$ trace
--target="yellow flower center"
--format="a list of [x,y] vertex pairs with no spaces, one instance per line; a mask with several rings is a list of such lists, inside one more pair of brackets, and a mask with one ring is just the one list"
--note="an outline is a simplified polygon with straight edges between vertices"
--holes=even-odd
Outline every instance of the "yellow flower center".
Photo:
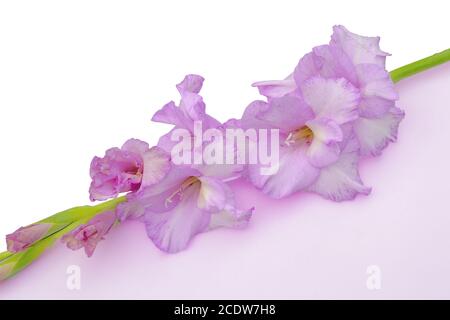
[[174,197],[179,196],[180,198],[181,199],[185,190],[191,186],[197,183],[200,183],[200,181],[197,177],[191,176],[182,182],[181,186],[170,195],[165,201],[165,206],[168,207],[168,203],[169,205],[172,201]]
[[297,142],[301,141],[306,143],[309,144],[312,142],[314,136],[313,131],[306,125],[302,127],[291,132],[288,136],[286,140],[286,144],[290,145]]

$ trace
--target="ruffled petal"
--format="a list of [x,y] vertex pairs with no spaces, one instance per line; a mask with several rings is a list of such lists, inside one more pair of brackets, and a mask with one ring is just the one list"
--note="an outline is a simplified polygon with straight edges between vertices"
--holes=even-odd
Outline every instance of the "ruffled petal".
[[355,86],[358,82],[355,68],[349,57],[345,54],[343,50],[335,46],[324,45],[313,48],[312,52],[305,55],[299,62],[294,72],[294,78],[298,87],[300,87],[306,81],[315,77],[321,77],[329,79],[345,78]]
[[317,168],[311,165],[306,155],[306,146],[292,145],[290,146],[284,146],[280,147],[280,157],[277,171],[271,175],[264,175],[261,170],[263,166],[259,165],[248,165],[248,177],[252,183],[254,185],[265,193],[274,198],[281,198],[286,197],[311,185],[318,177],[320,170]]
[[199,93],[203,85],[204,79],[203,77],[198,75],[193,74],[190,74],[186,75],[182,82],[176,85],[176,86],[178,90],[181,95],[186,92]]
[[379,48],[380,37],[370,37],[362,36],[352,33],[342,26],[334,26],[330,45],[340,47],[351,59],[355,65],[364,63],[375,64],[385,68],[385,63],[386,57],[390,55]]
[[205,111],[206,107],[202,97],[198,94],[187,91],[183,93],[182,98],[180,102],[179,108],[187,115],[187,117],[193,121],[198,120],[203,120],[205,115]]
[[197,200],[200,189],[200,184],[195,184],[187,189],[178,205],[171,210],[161,213],[156,213],[149,210],[146,213],[144,219],[148,236],[160,250],[170,253],[176,253],[186,248],[193,237],[197,234],[207,230],[210,222],[210,213],[197,207]]
[[327,166],[337,161],[339,157],[340,151],[339,142],[342,142],[343,138],[343,133],[338,124],[331,120],[323,118],[312,120],[307,122],[307,126],[312,130],[314,137],[312,142],[307,151],[308,160],[309,160],[311,164],[319,168]]
[[360,145],[360,151],[362,155],[367,156],[369,155],[374,156],[380,155],[382,150],[386,147],[388,143],[396,141],[399,123],[401,122],[404,117],[404,112],[396,107],[392,107],[385,115],[379,118],[362,118],[362,117],[355,121],[354,126],[354,131]]
[[149,144],[146,142],[136,139],[129,139],[124,143],[122,147],[122,151],[126,151],[134,153],[139,155],[143,155],[145,152],[149,150]]
[[322,117],[334,120],[339,124],[341,124],[355,120],[358,116],[358,109],[357,109],[360,99],[359,91],[349,82],[343,78],[337,79],[326,79],[318,77],[305,81],[301,87],[305,101],[311,106],[317,117]]
[[187,117],[179,107],[177,107],[173,101],[171,101],[165,105],[159,110],[154,114],[151,120],[155,122],[159,122],[169,124],[175,125],[177,127],[191,129],[192,125],[192,120]]
[[371,97],[375,96],[389,100],[396,100],[399,98],[398,94],[395,89],[394,84],[388,72],[383,68],[377,65],[373,64],[361,64],[356,66],[357,73],[360,85],[361,94],[366,97]]
[[171,166],[170,155],[162,149],[158,147],[153,147],[142,154],[144,166],[142,180],[140,189],[144,188],[150,185],[157,183],[163,179],[169,171]]
[[343,153],[337,162],[327,167],[322,169],[318,178],[308,189],[308,191],[314,192],[328,199],[339,201],[350,200],[356,197],[357,194],[364,194],[366,195],[370,193],[371,189],[363,185],[358,172],[358,163],[359,157],[357,152],[351,153]]
[[290,74],[286,79],[282,80],[261,81],[252,84],[253,87],[257,87],[261,95],[265,96],[268,98],[278,98],[289,94],[295,91],[297,87],[293,74]]

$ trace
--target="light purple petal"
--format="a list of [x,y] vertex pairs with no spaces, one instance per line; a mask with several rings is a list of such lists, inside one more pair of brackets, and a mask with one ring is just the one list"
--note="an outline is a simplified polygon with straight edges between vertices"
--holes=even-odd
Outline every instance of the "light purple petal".
[[133,138],[126,141],[121,148],[122,151],[125,151],[133,153],[140,155],[144,154],[148,149],[149,151],[149,144],[146,142],[136,139],[133,139]]
[[362,36],[352,33],[342,26],[335,26],[333,29],[333,34],[331,40],[330,45],[340,47],[351,59],[355,65],[365,63],[376,64],[384,68],[386,57],[390,55],[379,48],[380,37],[370,37]]
[[170,155],[162,149],[158,147],[152,147],[151,149],[143,153],[143,164],[144,164],[142,180],[140,189],[144,188],[150,185],[157,183],[163,179],[169,171],[171,166]]
[[360,150],[362,155],[367,156],[369,155],[374,156],[380,155],[382,150],[386,147],[388,143],[396,141],[399,123],[401,122],[404,117],[404,112],[394,106],[393,108],[383,116],[379,118],[359,118],[354,124],[354,132],[360,144]]
[[217,213],[212,214],[209,225],[209,229],[211,230],[222,227],[231,228],[243,228],[247,226],[254,212],[254,207],[247,210],[241,210],[237,209],[233,206],[230,206]]
[[268,109],[256,115],[257,118],[267,123],[272,127],[279,128],[281,132],[288,133],[302,127],[309,120],[314,118],[313,110],[299,97],[287,96],[276,98],[270,100]]
[[67,247],[73,250],[84,248],[87,256],[91,257],[95,249],[98,244],[110,230],[114,224],[116,220],[116,213],[113,211],[107,211],[97,215],[93,218],[87,223],[80,226],[62,237],[61,241],[67,245]]
[[183,92],[179,107],[189,119],[194,120],[192,121],[198,120],[202,120],[205,116],[205,109],[206,107],[202,97],[196,93],[188,92]]
[[389,100],[396,100],[399,98],[394,86],[394,84],[388,72],[383,68],[377,65],[371,64],[361,64],[356,66],[357,73],[361,88],[360,89],[362,95],[367,97],[374,96],[382,98]]
[[300,145],[301,146],[295,145],[291,146],[284,146],[280,147],[280,155],[278,171],[272,175],[263,175],[261,172],[261,165],[248,165],[248,176],[251,182],[265,193],[274,198],[281,198],[286,197],[296,192],[304,189],[313,183],[318,177],[320,170],[317,168],[311,165],[306,155],[306,146]]
[[308,160],[314,166],[319,168],[327,166],[337,161],[339,157],[340,151],[339,142],[342,142],[343,138],[343,133],[338,124],[331,120],[324,118],[307,121],[307,126],[312,130],[314,137],[312,142],[307,151]]
[[298,87],[301,87],[304,82],[315,77],[321,77],[329,79],[345,78],[346,80],[355,85],[358,83],[355,67],[350,59],[340,48],[327,45],[324,45],[313,48],[312,52],[305,55],[299,62],[294,72],[294,78]]
[[186,75],[182,82],[181,82],[176,86],[181,95],[185,92],[199,93],[203,85],[204,79],[204,78],[198,75],[192,74],[188,74],[190,75]]
[[245,110],[240,121],[239,125],[244,129],[267,129],[274,128],[274,126],[270,125],[266,122],[262,120],[257,118],[257,114],[258,115],[268,110],[270,106],[267,102],[259,100],[255,100],[248,105]]
[[337,162],[327,167],[322,169],[318,178],[308,189],[309,191],[314,192],[328,199],[338,201],[351,200],[358,194],[369,194],[371,189],[363,185],[363,184],[359,176],[358,167],[358,163],[359,157],[357,152],[351,153],[343,153]]
[[304,82],[301,88],[306,102],[311,106],[317,117],[322,117],[334,120],[339,124],[341,124],[355,120],[358,116],[358,109],[357,109],[360,99],[359,91],[349,82],[343,78],[337,79],[313,78]]
[[182,110],[178,107],[177,107],[173,101],[171,101],[165,105],[152,116],[152,121],[157,122],[165,123],[174,125],[181,128],[186,128],[191,130],[192,126],[192,120],[188,118]]
[[229,186],[225,183],[220,180],[209,177],[204,176],[197,178],[200,180],[201,186],[198,197],[197,204],[198,208],[202,209],[209,212],[215,212],[223,210],[227,204],[233,201],[233,195],[231,190]]
[[295,91],[297,87],[293,74],[290,74],[286,79],[282,80],[261,81],[252,84],[253,87],[257,87],[261,95],[265,96],[268,98],[276,98],[284,96],[289,94]]
[[171,210],[163,213],[156,213],[148,210],[145,215],[145,221],[147,233],[149,237],[160,250],[170,253],[176,253],[186,248],[192,238],[197,234],[207,230],[210,219],[210,213],[197,207],[197,200],[200,189],[200,184],[196,184],[188,188],[179,204]]

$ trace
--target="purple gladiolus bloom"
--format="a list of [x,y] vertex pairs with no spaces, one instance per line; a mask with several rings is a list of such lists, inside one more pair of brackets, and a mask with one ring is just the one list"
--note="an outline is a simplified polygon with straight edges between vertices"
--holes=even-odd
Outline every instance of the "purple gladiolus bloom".
[[235,207],[234,196],[230,188],[225,181],[225,173],[230,172],[224,167],[225,172],[218,172],[220,166],[214,167],[213,171],[217,176],[203,174],[198,170],[185,166],[173,166],[168,174],[160,183],[147,187],[136,193],[132,193],[127,196],[128,201],[120,204],[117,209],[119,218],[123,220],[130,218],[139,219],[145,223],[148,236],[160,250],[171,253],[177,252],[186,248],[189,242],[196,234],[220,227],[240,228],[247,225],[254,208],[242,211]]
[[261,93],[270,99],[287,95],[303,94],[305,87],[311,79],[319,77],[326,79],[344,79],[350,83],[359,90],[361,98],[358,107],[359,118],[354,121],[352,128],[359,145],[359,154],[364,155],[379,155],[389,142],[395,141],[397,137],[398,126],[404,116],[403,112],[394,105],[398,97],[389,74],[385,69],[385,62],[387,54],[379,48],[379,37],[368,37],[360,36],[350,32],[342,26],[335,26],[330,44],[316,47],[302,58],[293,73],[286,80],[274,81],[266,81],[255,83]]
[[112,197],[116,197],[119,193],[132,191],[136,191],[143,187],[157,182],[164,177],[168,170],[170,160],[169,156],[157,147],[149,148],[148,143],[135,139],[130,139],[120,148],[112,148],[108,150],[103,158],[96,157],[92,160],[90,173],[92,180],[90,188],[90,197],[92,201],[99,200],[105,200]]
[[36,242],[44,237],[52,226],[52,224],[46,223],[38,223],[26,227],[22,227],[17,230],[13,233],[6,236],[7,250],[14,253],[19,252],[27,248]]
[[275,198],[282,198],[302,190],[313,191],[327,198],[339,201],[352,198],[359,193],[367,194],[370,190],[362,184],[357,171],[358,154],[354,152],[354,140],[349,124],[358,117],[357,107],[360,101],[359,91],[348,81],[344,79],[326,79],[319,77],[314,77],[304,83],[302,95],[296,94],[279,97],[272,97],[268,103],[261,101],[256,101],[248,106],[241,120],[241,125],[245,128],[279,128],[281,137],[279,167],[278,172],[272,175],[261,175],[259,165],[248,165],[248,177],[253,184],[267,194]]
[[106,211],[106,212],[99,214],[96,216],[86,224],[80,226],[74,230],[67,234],[62,237],[61,241],[66,243],[67,247],[73,250],[84,248],[85,252],[88,257],[92,256],[97,245],[111,229],[117,219],[114,211]]

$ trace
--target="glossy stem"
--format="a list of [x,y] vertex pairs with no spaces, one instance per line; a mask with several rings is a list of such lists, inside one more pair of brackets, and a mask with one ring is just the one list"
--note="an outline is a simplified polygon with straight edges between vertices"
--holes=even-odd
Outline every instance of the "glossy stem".
[[444,63],[450,61],[450,48],[441,52],[411,63],[396,69],[390,72],[391,77],[394,83],[398,82],[403,79],[407,78],[413,75],[429,69]]

